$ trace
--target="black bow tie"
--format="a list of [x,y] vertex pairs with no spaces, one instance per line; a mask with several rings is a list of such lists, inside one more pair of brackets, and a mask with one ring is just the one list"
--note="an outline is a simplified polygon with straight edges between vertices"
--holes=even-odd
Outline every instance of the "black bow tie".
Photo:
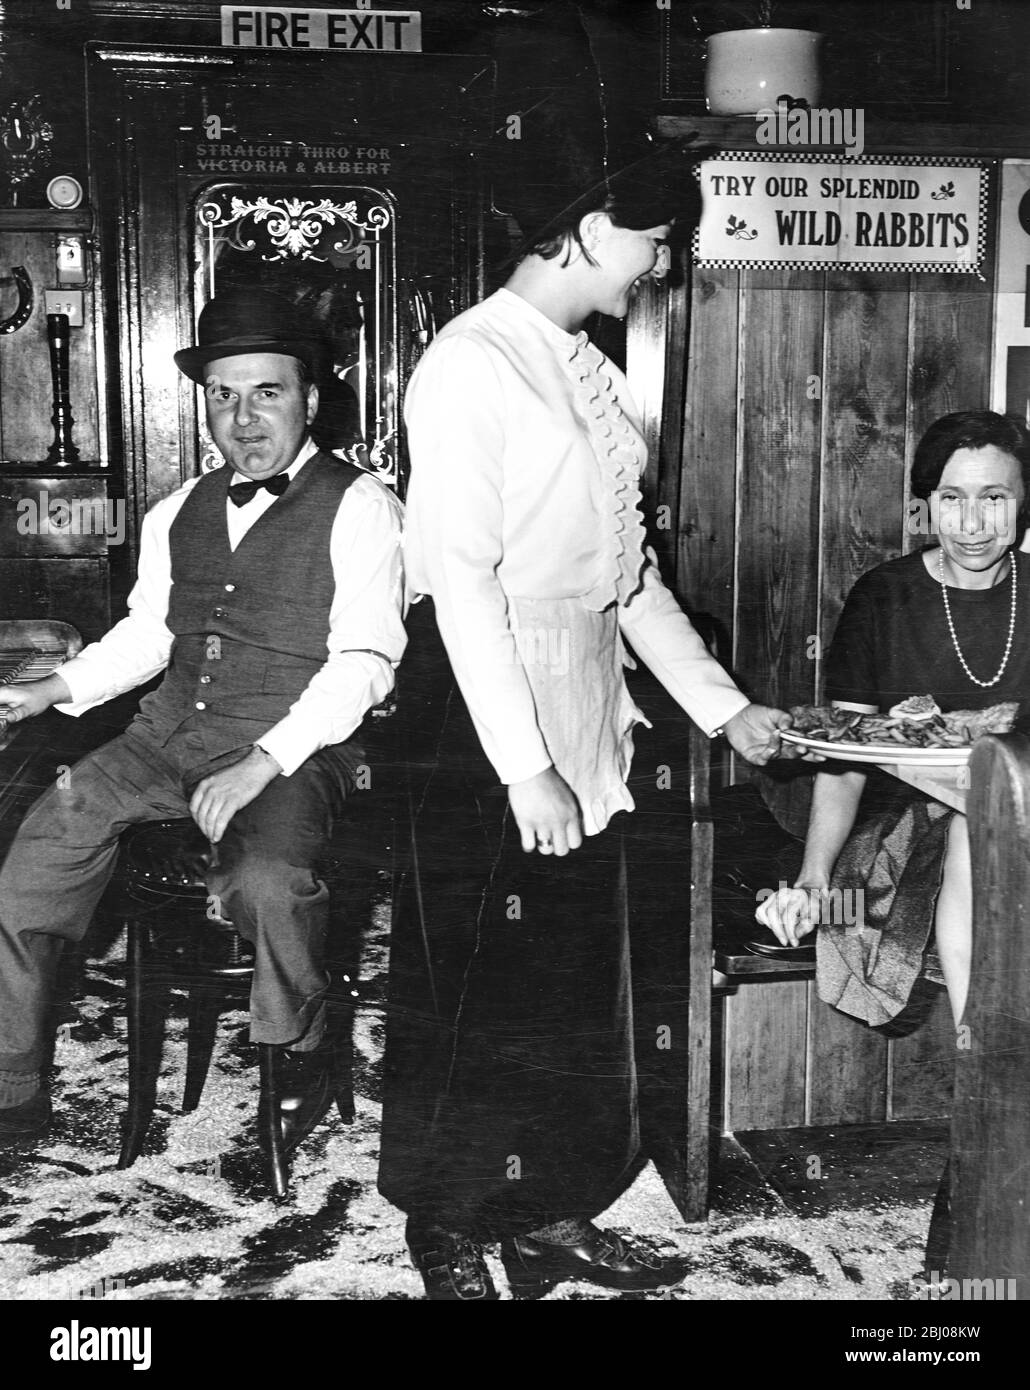
[[265,480],[251,480],[231,485],[228,492],[229,499],[237,506],[241,506],[252,500],[260,489],[264,488],[276,496],[281,496],[288,488],[290,481],[288,474],[284,472],[275,475]]

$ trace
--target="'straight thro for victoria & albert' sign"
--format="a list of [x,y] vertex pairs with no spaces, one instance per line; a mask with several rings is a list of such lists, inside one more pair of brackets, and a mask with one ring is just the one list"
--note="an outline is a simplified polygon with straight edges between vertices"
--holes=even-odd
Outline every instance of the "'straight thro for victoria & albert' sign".
[[894,156],[871,156],[859,161],[748,153],[715,157],[698,165],[703,201],[702,217],[695,238],[694,255],[700,265],[766,269],[803,266],[962,273],[979,273],[986,242],[987,166],[969,159],[927,160]]
[[221,34],[223,46],[234,46],[300,50],[309,49],[357,52],[382,52],[421,51],[421,14],[417,11],[392,11],[361,9],[321,9],[239,6],[222,5],[221,10]]

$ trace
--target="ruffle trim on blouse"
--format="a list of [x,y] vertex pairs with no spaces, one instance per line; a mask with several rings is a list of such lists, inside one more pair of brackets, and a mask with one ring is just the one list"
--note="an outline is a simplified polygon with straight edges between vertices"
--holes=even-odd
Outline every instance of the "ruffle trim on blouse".
[[592,588],[580,598],[582,603],[593,611],[601,611],[614,601],[624,605],[639,590],[645,561],[644,550],[646,535],[641,507],[640,478],[643,466],[643,440],[620,406],[611,375],[603,369],[608,360],[583,332],[577,335],[571,355],[561,354],[573,383],[577,411],[585,423],[598,465],[607,503],[608,521],[597,578]]

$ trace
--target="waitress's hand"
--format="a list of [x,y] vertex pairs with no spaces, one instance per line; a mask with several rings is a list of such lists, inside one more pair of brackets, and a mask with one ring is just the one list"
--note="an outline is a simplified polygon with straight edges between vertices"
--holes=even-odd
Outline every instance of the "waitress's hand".
[[781,754],[782,746],[778,730],[791,727],[791,718],[785,711],[751,703],[725,723],[724,730],[727,739],[736,752],[752,764],[761,766]]
[[581,817],[577,799],[563,778],[551,767],[529,779],[508,785],[509,801],[520,831],[522,847],[527,853],[537,849],[541,854],[563,856],[582,845]]
[[779,732],[792,726],[792,718],[786,711],[753,703],[746,706],[724,725],[725,736],[735,751],[752,764],[762,766],[774,758],[792,759],[801,758],[810,761],[824,761],[821,755],[807,752],[801,746],[781,742]]
[[782,945],[797,947],[802,938],[812,932],[820,921],[820,907],[827,885],[810,883],[796,885],[790,888],[784,887],[766,897],[756,910],[755,915],[757,920],[772,931]]

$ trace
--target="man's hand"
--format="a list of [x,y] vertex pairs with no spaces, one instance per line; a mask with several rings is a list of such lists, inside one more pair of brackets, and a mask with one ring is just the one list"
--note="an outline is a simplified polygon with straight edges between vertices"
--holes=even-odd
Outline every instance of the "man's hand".
[[277,761],[265,752],[255,748],[242,760],[203,779],[195,789],[189,805],[190,812],[202,833],[214,844],[219,842],[235,813],[252,802],[282,770]]
[[826,884],[799,884],[792,888],[782,888],[765,899],[756,910],[755,916],[758,921],[772,930],[781,944],[796,947],[802,938],[815,929],[820,919],[820,907],[826,888]]
[[509,785],[509,801],[521,835],[522,847],[527,853],[537,849],[543,854],[565,855],[582,844],[581,815],[576,797],[553,766],[531,778]]
[[56,672],[42,680],[15,685],[0,685],[0,720],[15,723],[39,715],[56,703],[71,701],[71,694],[64,680]]

